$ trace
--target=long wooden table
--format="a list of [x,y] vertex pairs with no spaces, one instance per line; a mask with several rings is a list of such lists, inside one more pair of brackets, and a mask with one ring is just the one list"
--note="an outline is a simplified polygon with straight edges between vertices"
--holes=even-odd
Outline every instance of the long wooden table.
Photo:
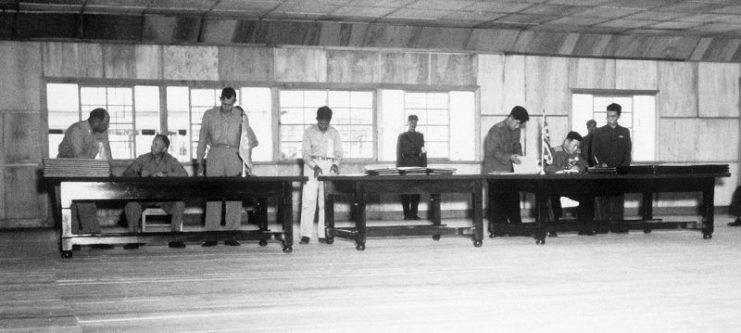
[[[320,176],[319,180],[324,182],[325,196],[325,232],[327,244],[331,244],[334,237],[339,237],[353,239],[356,243],[356,249],[364,251],[367,236],[431,235],[437,241],[441,235],[472,235],[474,246],[481,247],[483,236],[482,199],[483,182],[480,175],[391,175],[387,176],[343,175],[332,175],[330,176]],[[426,194],[430,195],[431,224],[421,224],[396,226],[379,226],[367,227],[366,214],[367,197],[371,194]],[[454,228],[441,224],[440,199],[442,193],[466,193],[471,195],[473,217],[471,227]],[[352,204],[355,210],[354,227],[341,228],[335,227],[334,212],[334,203],[337,196],[348,196],[352,196]]]
[[[630,173],[630,169],[618,174],[564,174],[542,175],[502,174],[491,174],[483,176],[490,191],[501,192],[526,192],[535,194],[536,222],[534,226],[489,223],[490,238],[499,232],[530,233],[535,234],[536,244],[544,245],[547,230],[577,230],[575,224],[570,226],[562,223],[546,223],[547,211],[547,201],[553,195],[584,194],[597,196],[604,195],[617,195],[627,193],[642,193],[641,219],[637,221],[622,221],[627,229],[642,230],[647,233],[654,229],[664,229],[684,227],[690,224],[686,222],[665,222],[653,218],[653,194],[663,192],[702,192],[701,210],[702,220],[700,229],[705,239],[710,239],[714,230],[714,191],[716,178],[730,176],[725,165],[725,171],[711,172],[679,167],[667,167],[665,171],[653,172],[647,168],[634,168],[634,170],[644,170],[635,174]],[[721,165],[720,168],[711,168],[723,170]]]
[[[294,176],[282,176],[280,177],[167,177],[162,178],[120,177],[101,177],[81,178],[49,177],[45,178],[46,183],[58,189],[59,196],[56,200],[56,217],[61,220],[61,249],[63,257],[68,258],[72,256],[73,245],[138,243],[158,243],[178,240],[189,241],[200,241],[207,238],[214,239],[258,240],[261,246],[265,246],[269,240],[281,241],[284,253],[292,252],[293,235],[292,220],[292,204],[293,182],[305,182],[306,177]],[[211,231],[128,233],[73,234],[71,209],[73,202],[126,201],[176,201],[188,198],[199,198],[209,200],[235,200],[255,199],[257,204],[257,213],[260,230]],[[269,198],[274,198],[277,206],[277,219],[284,229],[280,231],[270,231],[267,227],[267,207]]]

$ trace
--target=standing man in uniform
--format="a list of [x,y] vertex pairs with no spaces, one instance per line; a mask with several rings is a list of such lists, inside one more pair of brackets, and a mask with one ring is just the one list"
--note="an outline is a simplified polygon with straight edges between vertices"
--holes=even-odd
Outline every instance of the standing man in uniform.
[[[513,164],[521,164],[522,148],[520,141],[521,133],[520,127],[529,120],[529,114],[523,106],[515,106],[506,119],[492,126],[485,139],[484,146],[484,159],[482,167],[482,174],[488,174],[493,172],[504,173],[513,172]],[[490,226],[489,231],[493,232],[491,223],[504,224],[508,221],[512,224],[521,224],[520,207],[520,201],[518,192],[497,192],[489,188],[489,204]]]
[[592,140],[594,133],[596,129],[596,120],[591,119],[586,122],[586,126],[588,131],[588,135],[584,136],[581,142],[581,152],[583,160],[586,161],[588,167],[592,167],[595,166],[594,160],[594,156],[592,148]]
[[[426,151],[424,145],[424,137],[422,133],[416,132],[418,117],[415,115],[408,115],[408,131],[401,133],[398,138],[397,143],[397,167],[406,167],[410,166],[419,167],[427,167]],[[420,220],[418,213],[418,206],[420,198],[420,194],[402,194],[401,197],[404,215],[404,220]]]
[[[188,175],[186,171],[176,158],[170,155],[167,151],[171,142],[166,135],[158,134],[153,139],[150,152],[139,156],[122,174],[123,177],[187,177]],[[131,201],[126,204],[125,209],[124,208],[129,232],[134,233],[138,232],[139,219],[141,218],[143,206],[148,207],[159,207],[172,216],[171,221],[171,228],[172,232],[182,232],[183,220],[183,214],[185,206],[184,201],[160,202],[145,202]],[[174,248],[185,248],[186,246],[182,239],[177,241],[169,242],[169,247]],[[124,246],[124,249],[135,249],[139,248],[140,243],[129,243]]]
[[318,216],[318,238],[322,239],[325,234],[324,191],[323,182],[318,181],[318,176],[327,173],[339,174],[339,165],[342,158],[342,144],[339,133],[336,129],[330,126],[332,115],[332,110],[326,106],[318,108],[316,117],[317,125],[313,125],[305,130],[303,137],[302,156],[304,163],[304,175],[308,177],[308,181],[303,185],[301,218],[300,222],[301,230],[301,237],[300,244],[308,244],[314,233],[313,222],[317,205],[319,209]]
[[[594,133],[592,144],[592,150],[595,160],[596,165],[604,167],[612,167],[629,166],[631,162],[631,154],[632,146],[629,129],[619,125],[618,120],[621,114],[622,107],[619,104],[613,103],[607,106],[606,125],[597,129]],[[605,218],[611,222],[615,221],[618,224],[612,232],[628,232],[623,223],[624,207],[624,194],[607,196],[597,197],[599,212],[603,214]]]
[[[58,148],[58,158],[69,158],[111,160],[111,153],[109,139],[107,131],[109,127],[110,116],[104,108],[96,108],[90,112],[88,119],[74,123],[65,131],[65,135]],[[89,233],[94,234],[101,233],[100,225],[97,216],[97,209],[95,203],[75,203],[72,208],[72,233]],[[93,246],[97,248],[111,248],[114,246],[107,244]]]
[[[233,107],[236,100],[236,92],[232,87],[227,87],[222,90],[220,98],[221,106],[207,110],[203,115],[197,148],[198,176],[203,175],[203,160],[208,146],[208,156],[206,160],[206,177],[239,177],[242,172],[242,162],[239,156],[240,135],[243,112]],[[208,201],[206,207],[205,228],[209,231],[215,231],[220,229],[222,209],[222,203],[225,207],[225,230],[237,230],[240,226],[242,205],[241,201]],[[226,246],[240,246],[239,242],[234,239],[223,241]],[[217,240],[207,240],[201,246],[208,247],[217,245]]]

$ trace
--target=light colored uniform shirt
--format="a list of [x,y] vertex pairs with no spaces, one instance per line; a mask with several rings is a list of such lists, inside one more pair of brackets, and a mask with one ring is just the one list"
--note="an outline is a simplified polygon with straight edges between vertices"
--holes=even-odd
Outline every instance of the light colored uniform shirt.
[[112,160],[109,140],[107,131],[102,133],[94,133],[91,128],[88,120],[83,120],[72,124],[66,131],[63,139],[58,148],[58,153],[57,157],[62,158],[77,158]]
[[302,155],[305,164],[311,168],[313,168],[317,165],[316,160],[332,160],[333,164],[339,165],[342,158],[342,145],[339,133],[336,129],[330,126],[324,133],[319,129],[318,125],[313,125],[306,129],[303,136]]
[[176,158],[165,152],[159,159],[151,153],[147,153],[138,157],[122,174],[125,177],[137,176],[148,177],[161,172],[165,177],[174,177],[179,176],[184,177],[188,175],[186,171]]
[[199,137],[199,141],[196,154],[198,161],[202,161],[205,155],[206,147],[208,145],[212,147],[217,146],[238,149],[240,142],[240,135],[242,120],[242,111],[233,108],[231,112],[227,114],[222,113],[220,106],[208,110],[203,115]]

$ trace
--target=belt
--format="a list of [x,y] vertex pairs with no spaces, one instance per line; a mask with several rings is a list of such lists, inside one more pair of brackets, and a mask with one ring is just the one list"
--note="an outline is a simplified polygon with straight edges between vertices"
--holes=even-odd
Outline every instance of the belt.
[[311,156],[312,159],[317,160],[333,160],[335,159],[331,157],[317,156]]
[[215,144],[210,146],[212,147],[210,148],[225,148],[227,149],[232,148],[237,149],[240,147],[238,146],[231,145],[225,144]]

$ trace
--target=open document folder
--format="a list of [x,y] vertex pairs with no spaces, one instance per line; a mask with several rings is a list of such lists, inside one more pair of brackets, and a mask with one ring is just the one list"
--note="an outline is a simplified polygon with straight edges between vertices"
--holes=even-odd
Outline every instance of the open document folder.
[[538,158],[531,156],[521,156],[520,158],[521,164],[513,164],[514,172],[516,174],[539,174]]

